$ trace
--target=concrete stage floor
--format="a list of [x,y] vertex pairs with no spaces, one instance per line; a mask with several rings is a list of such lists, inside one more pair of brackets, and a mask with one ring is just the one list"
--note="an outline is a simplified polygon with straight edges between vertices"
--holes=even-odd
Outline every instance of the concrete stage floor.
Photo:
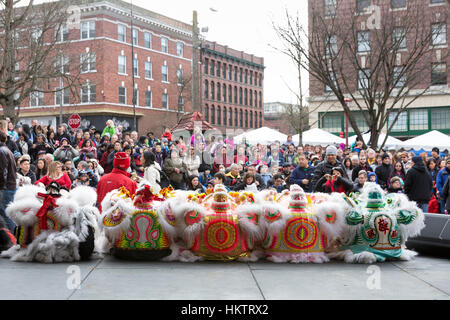
[[[373,265],[357,265],[334,262],[323,264],[276,264],[264,261],[253,263],[238,263],[204,262],[190,263],[140,262],[122,261],[109,256],[72,264],[65,263],[48,265],[35,263],[12,262],[6,259],[0,259],[0,288],[0,299],[50,299],[65,300],[128,299],[173,300],[266,300],[283,299],[290,300],[319,299],[349,299],[353,300],[368,299],[443,299],[450,300],[450,259],[420,255],[410,262],[389,262]],[[75,288],[80,283],[79,289]]]

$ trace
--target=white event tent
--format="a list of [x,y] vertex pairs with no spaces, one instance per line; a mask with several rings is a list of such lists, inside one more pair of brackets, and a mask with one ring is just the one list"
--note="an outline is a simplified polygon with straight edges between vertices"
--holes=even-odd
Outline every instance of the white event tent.
[[[343,139],[333,134],[318,128],[314,128],[307,131],[303,132],[302,137],[302,144],[318,145],[325,146],[335,144],[345,143],[345,139]],[[293,136],[293,140],[296,145],[299,143],[299,134]]]
[[262,127],[251,131],[249,131],[234,137],[234,143],[241,143],[243,137],[245,137],[248,143],[253,144],[261,143],[262,144],[269,144],[278,140],[281,144],[285,143],[287,139],[287,135],[283,134],[276,130],[266,127]]
[[423,149],[430,152],[433,147],[438,147],[442,151],[446,150],[444,149],[450,150],[450,136],[447,135],[436,130],[431,131],[411,139],[402,142],[402,147],[407,150],[412,149],[418,150]]
[[[402,141],[391,136],[388,136],[386,142],[384,146],[384,148],[391,148],[398,149],[404,146]],[[386,137],[386,134],[382,133],[379,134],[378,143],[378,147],[381,147],[381,145]],[[368,144],[370,140],[370,133],[363,134],[364,143]],[[351,137],[349,137],[349,145],[351,146],[355,141],[357,136],[355,135]]]

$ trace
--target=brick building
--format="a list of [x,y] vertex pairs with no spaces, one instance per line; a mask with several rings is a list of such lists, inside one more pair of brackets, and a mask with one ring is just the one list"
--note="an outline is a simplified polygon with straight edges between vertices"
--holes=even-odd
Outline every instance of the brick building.
[[[289,104],[286,103],[278,102],[271,102],[267,103],[264,103],[264,120],[265,126],[279,131],[284,134],[289,135],[293,135],[297,134],[296,130],[292,127],[290,123],[282,115],[285,111],[285,106]],[[294,106],[297,108],[299,106]]]
[[[136,113],[140,134],[151,130],[158,134],[166,127],[171,127],[175,125],[179,116],[192,110],[191,102],[184,96],[190,96],[190,87],[186,87],[183,93],[180,89],[179,79],[189,78],[191,73],[192,49],[192,26],[139,7],[134,7],[133,21],[134,25],[132,33],[131,26],[131,7],[129,3],[118,0],[93,0],[89,1],[77,0],[69,3],[80,7],[81,12],[80,29],[65,29],[62,41],[70,41],[70,51],[81,58],[85,52],[91,52],[91,56],[83,68],[83,87],[79,89],[80,93],[79,97],[73,95],[68,91],[64,94],[63,105],[63,122],[73,113],[77,113],[81,116],[83,126],[94,125],[98,128],[103,128],[106,120],[111,119],[129,129],[133,129],[133,104],[132,67],[135,67],[135,87],[137,99]],[[21,105],[21,121],[26,122],[36,119],[46,122],[56,123],[59,115],[59,96],[53,93],[32,95]],[[134,44],[134,59],[132,59],[132,40]],[[59,81],[52,83],[55,88],[59,87]]]
[[200,80],[202,112],[206,121],[225,134],[227,129],[235,129],[245,131],[262,127],[264,123],[264,96],[263,92],[264,68],[264,59],[244,52],[235,50],[213,42],[203,41],[200,50],[200,59],[202,66],[200,71],[201,75]]
[[[450,92],[448,67],[449,61],[449,33],[450,11],[448,2],[444,0],[422,0],[420,3],[422,12],[426,18],[427,32],[432,33],[427,59],[426,69],[420,76],[420,83],[410,89],[412,94],[427,89],[426,93],[413,102],[406,110],[401,112],[391,131],[390,135],[403,139],[410,138],[432,130],[438,130],[450,135]],[[334,19],[339,26],[339,21],[354,20],[359,31],[356,45],[358,49],[355,55],[355,59],[360,59],[362,66],[367,59],[367,69],[370,73],[370,60],[371,50],[375,51],[375,34],[368,26],[375,14],[373,9],[377,6],[382,8],[381,12],[394,16],[395,21],[401,21],[400,17],[408,11],[412,5],[411,0],[309,0],[309,23],[311,27],[313,14],[312,9],[317,10],[324,21],[329,20],[332,26]],[[340,131],[345,133],[345,118],[343,109],[330,88],[314,78],[310,76],[310,95],[308,99],[311,109],[316,111],[310,114],[310,120],[317,126],[338,135]],[[413,47],[415,38],[414,34],[407,31],[405,39],[395,61],[396,65],[401,66],[407,55]],[[368,80],[351,68],[346,68],[346,78],[352,83],[357,97],[357,90]],[[355,115],[358,126],[363,133],[368,128],[362,113],[349,104]],[[339,46],[338,40],[331,37],[330,41],[331,45],[329,50]],[[398,113],[392,112],[389,116],[387,123],[388,127]],[[400,33],[406,28],[399,24],[396,28]],[[353,129],[349,126],[350,135],[354,134]],[[400,35],[394,32],[393,37]]]

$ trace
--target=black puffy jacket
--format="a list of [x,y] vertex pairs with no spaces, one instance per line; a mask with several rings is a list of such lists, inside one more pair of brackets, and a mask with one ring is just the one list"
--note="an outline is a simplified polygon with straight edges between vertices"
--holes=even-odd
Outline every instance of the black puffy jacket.
[[419,203],[428,203],[431,198],[432,186],[432,180],[431,176],[423,163],[421,161],[414,164],[412,168],[408,170],[404,187],[405,192],[411,201],[415,201]]

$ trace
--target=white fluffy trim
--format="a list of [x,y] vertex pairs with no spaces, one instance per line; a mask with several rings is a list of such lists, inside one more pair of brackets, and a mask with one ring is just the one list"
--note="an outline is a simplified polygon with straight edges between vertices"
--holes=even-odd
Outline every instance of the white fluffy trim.
[[330,261],[326,254],[322,252],[300,253],[270,253],[266,253],[266,259],[273,262],[278,263],[283,263],[287,262],[294,263],[325,263]]
[[7,216],[11,218],[15,223],[17,225],[22,226],[26,226],[26,227],[34,225],[39,219],[34,215],[38,212],[42,205],[41,201],[34,197],[30,197],[26,199],[20,199],[16,201],[12,202],[7,206],[6,211]]
[[[254,204],[249,204],[238,207],[237,211],[240,229],[245,233],[247,237],[251,237],[256,241],[260,241],[264,238],[264,233],[259,224],[258,223],[262,210],[262,206]],[[256,214],[256,224],[250,221],[247,216],[247,212],[248,213]]]
[[[330,239],[334,239],[342,236],[346,225],[346,211],[342,204],[338,202],[323,202],[315,206],[314,210],[318,219],[320,230]],[[327,214],[333,213],[335,217],[334,221],[328,222],[327,219]]]
[[414,251],[406,249],[407,248],[402,248],[402,253],[400,257],[399,256],[399,260],[405,261],[409,261],[413,259],[414,257],[418,255],[418,253]]
[[[278,204],[274,203],[266,203],[263,208],[260,219],[260,224],[264,234],[266,230],[271,236],[276,235],[285,228],[287,220],[292,216],[289,211]],[[281,217],[275,221],[271,221],[267,220],[265,214],[269,211],[273,212],[276,211],[281,211]]]
[[[98,221],[99,229],[104,231],[106,236],[109,241],[113,242],[119,239],[123,232],[125,232],[129,229],[131,220],[131,215],[133,211],[131,211],[132,207],[129,207],[128,203],[120,199],[114,206],[103,212],[103,214],[99,216]],[[118,210],[125,215],[121,223],[116,226],[110,227],[105,225],[103,221],[106,216],[111,216],[116,209],[120,209]]]
[[46,193],[45,189],[41,187],[34,185],[25,185],[19,188],[18,188],[14,196],[14,201],[18,201],[23,199],[36,198],[38,193]]
[[96,190],[88,186],[78,186],[70,191],[69,193],[69,197],[75,201],[79,206],[94,206],[97,200],[97,195]]
[[57,208],[53,209],[53,212],[56,218],[62,226],[68,226],[72,224],[72,218],[73,220],[76,216],[76,210],[77,212],[79,206],[78,205],[75,201],[66,197],[61,197],[56,200]]
[[327,254],[327,256],[331,259],[343,260],[347,263],[354,263],[369,264],[376,263],[377,259],[376,256],[372,253],[367,251],[356,254],[355,254],[350,250],[345,250],[343,251],[335,252]]
[[251,251],[249,256],[238,258],[237,261],[242,262],[255,262],[259,260],[260,259],[264,258],[265,255],[263,250],[259,249],[257,250],[255,250]]

